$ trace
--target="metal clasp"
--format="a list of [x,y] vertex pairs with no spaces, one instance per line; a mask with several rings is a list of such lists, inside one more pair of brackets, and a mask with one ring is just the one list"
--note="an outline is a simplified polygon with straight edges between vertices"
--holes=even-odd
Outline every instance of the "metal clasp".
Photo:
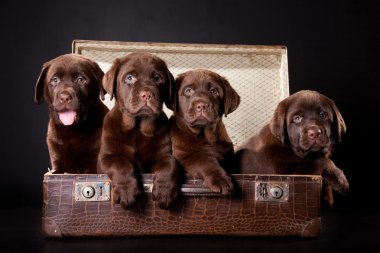
[[255,189],[256,191],[255,196],[255,200],[258,201],[264,201],[283,202],[288,201],[289,197],[289,185],[288,183],[280,182],[256,182],[255,185]]
[[100,182],[75,182],[74,191],[75,200],[78,201],[109,201],[110,199],[110,182],[106,181],[107,182],[98,181]]

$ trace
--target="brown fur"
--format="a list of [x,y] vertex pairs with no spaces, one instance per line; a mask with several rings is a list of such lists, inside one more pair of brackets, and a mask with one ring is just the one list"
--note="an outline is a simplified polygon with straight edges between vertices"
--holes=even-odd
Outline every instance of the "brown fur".
[[[78,55],[69,54],[60,56],[44,64],[36,85],[35,101],[38,105],[45,100],[48,104],[50,115],[47,136],[47,142],[52,168],[57,173],[96,173],[97,162],[97,158],[100,146],[100,138],[102,129],[103,119],[108,110],[99,98],[99,94],[104,95],[103,89],[101,85],[102,78],[104,73],[95,62]],[[59,115],[61,113],[68,110],[75,111],[76,115],[73,123],[69,125],[64,125]]]
[[178,195],[178,175],[175,160],[173,156],[169,132],[168,118],[162,110],[163,101],[167,101],[170,96],[174,80],[164,61],[150,54],[144,53],[132,53],[123,58],[115,60],[110,70],[105,74],[103,82],[104,87],[111,96],[116,98],[116,103],[114,107],[105,118],[98,167],[99,172],[108,174],[113,182],[113,201],[119,203],[125,208],[132,207],[142,194],[141,182],[139,176],[141,172],[154,172],[153,200],[157,200],[161,208],[168,208]]
[[[346,126],[344,121],[334,102],[327,97],[315,91],[310,91],[306,90],[295,93],[279,103],[269,124],[264,127],[258,134],[252,137],[243,145],[237,149],[237,158],[240,163],[241,173],[248,174],[299,174],[322,175],[325,181],[334,190],[343,193],[348,191],[349,185],[344,174],[329,158],[332,153],[334,144],[341,141],[341,137],[346,131]],[[333,201],[330,196],[328,200],[332,206]]]
[[203,178],[207,186],[214,192],[220,192],[224,195],[230,195],[233,191],[233,185],[230,178],[225,170],[232,168],[232,164],[234,153],[232,142],[228,135],[222,120],[223,114],[227,115],[235,110],[238,106],[240,102],[240,98],[237,93],[233,89],[226,79],[213,72],[206,70],[194,70],[179,75],[175,82],[176,86],[176,90],[172,102],[169,107],[175,112],[171,119],[171,136],[173,147],[173,154],[186,172],[194,176]]

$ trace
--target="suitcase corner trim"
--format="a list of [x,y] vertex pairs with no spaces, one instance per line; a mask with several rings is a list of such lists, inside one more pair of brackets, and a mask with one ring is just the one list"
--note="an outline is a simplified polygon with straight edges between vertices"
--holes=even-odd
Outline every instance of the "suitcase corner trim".
[[56,224],[54,220],[51,219],[46,217],[42,217],[42,232],[45,237],[56,238],[62,238],[62,234],[60,229],[58,225]]
[[308,223],[304,228],[301,234],[301,237],[308,238],[312,238],[317,237],[320,235],[321,229],[321,218],[319,217],[309,221]]

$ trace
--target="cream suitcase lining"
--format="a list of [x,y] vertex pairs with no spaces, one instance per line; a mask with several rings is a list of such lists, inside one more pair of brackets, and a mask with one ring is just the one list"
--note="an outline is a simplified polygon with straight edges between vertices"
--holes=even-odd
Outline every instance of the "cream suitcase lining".
[[[156,55],[164,60],[167,64],[174,77],[183,72],[193,69],[208,69],[216,72],[225,77],[241,97],[241,103],[235,111],[223,119],[235,147],[241,144],[251,136],[257,133],[270,119],[277,103],[289,95],[287,55],[287,49],[283,46],[266,46],[232,45],[190,44],[150,43],[97,41],[75,40],[73,44],[73,53],[80,54],[97,62],[105,73],[108,70],[115,58],[124,56],[131,52],[148,52]],[[107,95],[104,103],[111,109],[115,101],[110,101]],[[165,107],[165,111],[169,117],[172,112]]]

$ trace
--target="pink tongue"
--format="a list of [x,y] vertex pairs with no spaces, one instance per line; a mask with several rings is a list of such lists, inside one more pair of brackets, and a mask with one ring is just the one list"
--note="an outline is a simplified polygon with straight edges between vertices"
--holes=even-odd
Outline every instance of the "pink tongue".
[[64,125],[72,125],[74,123],[76,115],[77,115],[75,111],[67,111],[58,113],[59,114],[59,118]]

